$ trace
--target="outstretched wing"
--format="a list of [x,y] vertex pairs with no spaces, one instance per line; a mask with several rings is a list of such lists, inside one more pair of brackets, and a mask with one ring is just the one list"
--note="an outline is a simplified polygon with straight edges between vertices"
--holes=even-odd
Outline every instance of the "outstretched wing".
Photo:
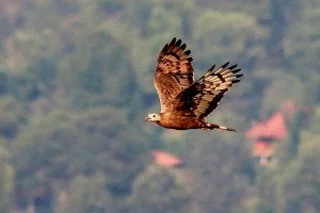
[[235,69],[237,65],[229,66],[229,62],[214,71],[215,65],[210,68],[207,73],[202,76],[199,80],[195,82],[189,87],[180,93],[177,97],[175,104],[177,111],[186,115],[193,116],[201,118],[205,117],[209,114],[216,108],[223,97],[226,93],[231,88],[233,84],[239,82],[242,74],[236,74],[242,69]]
[[156,71],[154,79],[154,84],[159,96],[161,107],[161,112],[167,111],[172,108],[172,103],[175,97],[182,91],[190,86],[193,82],[194,77],[193,76],[192,57],[188,56],[191,52],[190,50],[186,50],[186,44],[180,44],[182,43],[180,39],[173,38],[171,42],[166,44],[161,51],[159,55],[158,60]]

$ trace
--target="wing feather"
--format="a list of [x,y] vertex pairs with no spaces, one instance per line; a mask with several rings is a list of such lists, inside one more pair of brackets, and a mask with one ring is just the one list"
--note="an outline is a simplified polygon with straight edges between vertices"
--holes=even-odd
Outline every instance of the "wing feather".
[[159,55],[158,60],[156,71],[154,79],[154,84],[159,96],[161,108],[161,112],[167,111],[172,109],[172,105],[173,101],[178,94],[182,91],[189,87],[193,82],[194,78],[193,73],[192,61],[192,57],[189,56],[191,52],[190,50],[185,50],[187,46],[186,44],[180,44],[182,43],[181,39],[177,40],[176,38],[173,38],[172,41],[164,46]]
[[199,80],[195,82],[189,87],[180,93],[177,97],[175,101],[176,110],[186,115],[202,118],[206,117],[209,114],[216,108],[223,97],[235,83],[239,82],[242,74],[236,74],[242,69],[235,69],[238,65],[233,65],[228,67],[229,62],[219,68],[215,70],[215,65],[212,66]]

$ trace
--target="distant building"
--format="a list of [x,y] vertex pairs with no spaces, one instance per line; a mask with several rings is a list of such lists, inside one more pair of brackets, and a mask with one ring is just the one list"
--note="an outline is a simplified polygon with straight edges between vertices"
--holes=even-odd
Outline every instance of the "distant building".
[[183,166],[184,164],[183,160],[176,156],[168,152],[163,151],[159,150],[153,150],[152,153],[151,153],[155,163],[163,167],[168,168],[177,168]]
[[274,155],[274,143],[270,142],[262,141],[254,141],[252,145],[252,152],[253,156],[259,159],[260,164],[265,165],[269,163]]
[[252,142],[252,155],[260,159],[260,164],[264,165],[270,162],[273,157],[275,153],[274,142],[284,139],[288,136],[288,131],[287,126],[284,115],[280,112],[275,112],[270,118],[265,121],[260,122],[256,124],[250,129],[246,133],[247,138]]

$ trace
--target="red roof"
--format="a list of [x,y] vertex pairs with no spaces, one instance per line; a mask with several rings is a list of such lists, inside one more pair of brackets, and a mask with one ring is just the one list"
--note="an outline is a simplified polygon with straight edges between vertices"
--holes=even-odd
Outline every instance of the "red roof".
[[174,155],[168,152],[163,151],[159,150],[155,150],[151,152],[154,159],[154,161],[159,165],[168,168],[172,168],[180,166],[184,163],[183,162],[181,159]]
[[285,120],[283,114],[280,112],[276,112],[267,120],[263,122],[261,122],[255,125],[249,130],[246,133],[247,137],[254,139],[265,138],[267,138],[277,140],[283,139],[287,136],[288,132]]

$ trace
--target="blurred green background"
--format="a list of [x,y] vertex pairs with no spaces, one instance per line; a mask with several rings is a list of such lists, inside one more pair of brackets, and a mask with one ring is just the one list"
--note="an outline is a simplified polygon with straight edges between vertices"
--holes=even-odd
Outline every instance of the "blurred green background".
[[[0,212],[73,213],[298,213],[320,213],[320,0],[130,0],[0,0]],[[246,76],[226,96],[216,111],[209,116],[210,121],[238,129],[239,133],[194,130],[186,131],[171,131],[144,122],[144,115],[149,112],[158,112],[159,106],[153,80],[157,55],[163,46],[175,36],[184,40],[192,51],[197,78],[214,63],[221,65],[228,61],[239,64]],[[273,113],[279,111],[286,100],[291,100],[296,108],[294,115],[286,118],[288,132],[285,138],[274,142],[275,148],[272,161],[263,166],[252,155],[254,147],[244,134],[254,123],[268,119]],[[186,164],[181,168],[170,168],[153,159],[152,150],[163,150],[179,157]]]

